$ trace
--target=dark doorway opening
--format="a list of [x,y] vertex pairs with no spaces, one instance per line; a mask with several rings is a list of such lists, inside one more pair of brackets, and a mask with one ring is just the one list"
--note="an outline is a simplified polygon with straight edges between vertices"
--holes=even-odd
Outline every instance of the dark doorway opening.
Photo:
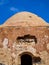
[[27,54],[25,54],[21,56],[21,65],[32,65],[32,57],[29,55]]

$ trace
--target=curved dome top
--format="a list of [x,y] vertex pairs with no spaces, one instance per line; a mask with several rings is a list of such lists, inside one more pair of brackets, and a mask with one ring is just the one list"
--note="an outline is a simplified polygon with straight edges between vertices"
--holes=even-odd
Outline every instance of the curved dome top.
[[29,12],[21,12],[19,13],[18,13],[13,16],[6,21],[2,26],[48,26],[49,24],[46,22],[41,18],[36,15]]

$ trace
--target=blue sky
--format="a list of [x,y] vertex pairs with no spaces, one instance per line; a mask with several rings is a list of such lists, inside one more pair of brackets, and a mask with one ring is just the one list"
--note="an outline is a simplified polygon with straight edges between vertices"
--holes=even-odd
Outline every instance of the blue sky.
[[13,15],[17,13],[17,12],[26,11],[34,13],[39,16],[43,18],[45,21],[49,23],[49,0],[0,0],[0,24],[2,24],[9,18]]

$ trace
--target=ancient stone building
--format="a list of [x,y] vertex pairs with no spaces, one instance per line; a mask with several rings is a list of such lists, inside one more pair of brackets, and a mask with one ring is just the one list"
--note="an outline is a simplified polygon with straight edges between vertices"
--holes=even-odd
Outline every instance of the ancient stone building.
[[2,25],[0,25],[0,65],[49,65],[49,24],[47,23],[42,19],[36,15],[28,12],[22,12],[18,13],[10,18]]

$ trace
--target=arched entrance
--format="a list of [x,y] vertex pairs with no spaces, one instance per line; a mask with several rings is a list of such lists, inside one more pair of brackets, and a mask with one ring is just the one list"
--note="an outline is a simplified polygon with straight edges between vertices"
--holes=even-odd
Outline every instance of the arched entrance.
[[39,56],[37,57],[32,54],[33,53],[28,52],[24,52],[19,54],[18,65],[36,65],[37,63],[37,65],[41,64],[41,58]]
[[27,54],[23,54],[21,57],[21,65],[32,65],[32,57],[31,56]]

